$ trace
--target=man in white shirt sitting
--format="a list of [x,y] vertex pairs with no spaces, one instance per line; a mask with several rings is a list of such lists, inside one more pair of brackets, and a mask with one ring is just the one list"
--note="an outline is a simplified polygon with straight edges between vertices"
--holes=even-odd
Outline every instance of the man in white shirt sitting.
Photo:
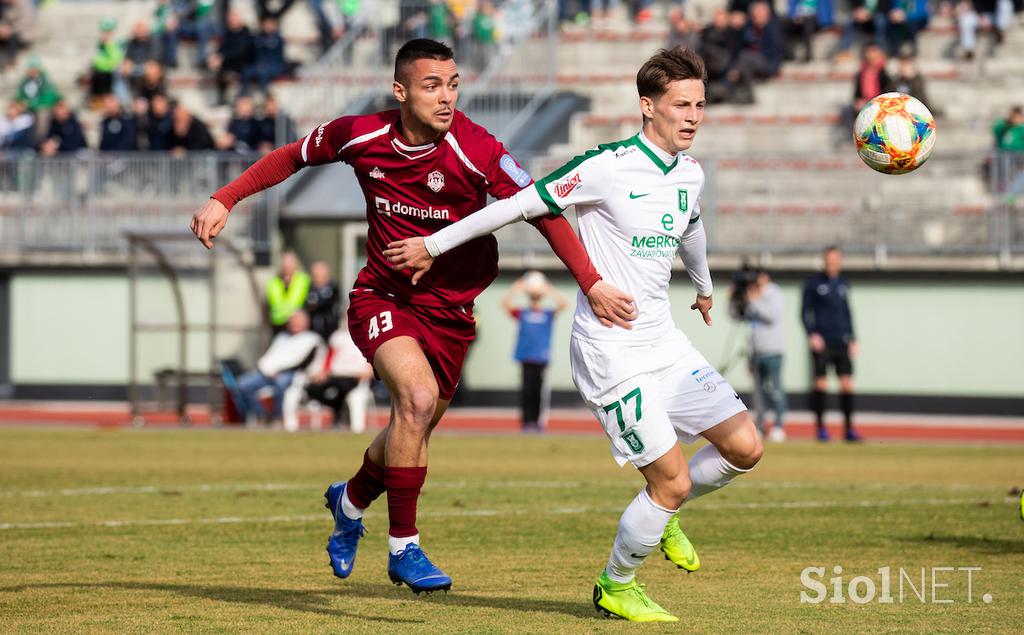
[[[340,426],[340,414],[345,405],[347,395],[363,381],[373,378],[373,370],[353,341],[348,329],[347,316],[343,316],[338,327],[330,337],[328,353],[322,366],[312,367],[306,391],[309,397],[334,409],[333,422],[334,427]],[[358,427],[350,420],[349,424],[356,432]]]
[[285,391],[292,382],[296,372],[311,368],[321,368],[326,354],[326,347],[321,337],[309,329],[310,321],[307,312],[298,311],[289,318],[285,330],[274,337],[269,348],[257,361],[256,369],[242,375],[237,382],[243,403],[238,404],[241,414],[247,421],[256,416],[268,417],[259,397],[259,391],[271,386],[274,391],[274,419],[281,418],[282,400]]

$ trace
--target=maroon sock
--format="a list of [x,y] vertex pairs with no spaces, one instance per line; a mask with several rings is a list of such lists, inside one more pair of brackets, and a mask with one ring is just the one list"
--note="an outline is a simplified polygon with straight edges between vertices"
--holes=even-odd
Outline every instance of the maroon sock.
[[352,504],[361,509],[365,509],[385,491],[385,484],[384,480],[385,468],[374,463],[370,459],[367,452],[364,456],[362,465],[355,475],[348,481],[347,490],[348,498]]
[[388,494],[388,505],[390,525],[389,535],[398,538],[413,536],[418,533],[416,526],[417,503],[427,471],[426,467],[389,467],[383,467],[384,473],[384,481]]

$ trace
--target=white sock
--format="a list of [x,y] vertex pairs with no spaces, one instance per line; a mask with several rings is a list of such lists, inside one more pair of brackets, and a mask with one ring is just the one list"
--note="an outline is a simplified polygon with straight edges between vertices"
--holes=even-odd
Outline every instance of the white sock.
[[688,463],[691,482],[691,492],[686,501],[688,502],[723,487],[731,482],[739,475],[751,471],[751,469],[743,469],[735,467],[724,458],[715,446],[709,444],[696,452]]
[[660,544],[661,537],[668,521],[679,510],[672,510],[661,507],[654,503],[644,487],[627,507],[620,518],[617,533],[605,573],[612,581],[626,583],[633,579],[636,570],[651,551]]
[[419,544],[419,535],[417,534],[412,536],[399,538],[388,535],[388,541],[389,551],[391,555],[396,555],[405,549],[409,544]]
[[342,513],[348,518],[352,520],[357,520],[363,517],[365,510],[357,507],[351,502],[348,496],[347,486],[342,495],[341,502]]

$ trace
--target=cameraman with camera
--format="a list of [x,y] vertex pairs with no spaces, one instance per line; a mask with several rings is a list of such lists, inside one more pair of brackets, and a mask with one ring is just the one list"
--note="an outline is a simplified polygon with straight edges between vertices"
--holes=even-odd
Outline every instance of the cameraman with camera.
[[761,434],[765,435],[764,419],[766,410],[770,408],[775,414],[774,424],[768,436],[771,441],[782,442],[787,437],[783,428],[783,421],[786,408],[786,398],[781,379],[783,359],[785,350],[784,301],[781,288],[772,281],[768,272],[760,268],[755,269],[744,265],[743,269],[735,275],[730,300],[730,313],[736,319],[748,321],[751,327],[751,356],[750,367],[754,380],[756,416],[756,425]]

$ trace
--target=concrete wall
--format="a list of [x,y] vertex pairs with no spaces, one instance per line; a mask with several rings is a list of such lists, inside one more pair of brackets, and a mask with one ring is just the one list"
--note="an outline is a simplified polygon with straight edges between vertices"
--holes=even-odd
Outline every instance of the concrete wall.
[[[1024,397],[1024,285],[1019,281],[942,280],[937,277],[926,280],[860,280],[852,275],[852,308],[861,351],[855,367],[858,389],[869,393],[901,395]],[[502,313],[497,303],[512,281],[502,277],[483,294],[477,304],[481,336],[470,356],[467,378],[472,388],[504,389],[518,384],[517,368],[510,362],[515,340],[514,323]],[[718,366],[748,347],[748,330],[727,317],[725,302],[729,279],[720,275],[715,278],[717,306],[713,311],[714,327],[706,327],[689,305],[693,302],[693,289],[684,273],[677,272],[670,292],[674,319],[712,364]],[[786,360],[784,381],[788,392],[802,392],[808,387],[809,359],[799,315],[801,280],[781,280],[787,307],[787,339],[791,351]],[[572,318],[571,309],[557,319],[553,362],[549,374],[553,388],[573,389],[568,360],[568,342]],[[744,360],[734,360],[726,375],[738,390],[747,390],[751,384]],[[571,294],[574,283],[564,279],[556,281],[560,290]]]
[[[1024,397],[1024,287],[1018,278],[860,277],[851,275],[854,318],[862,348],[856,369],[857,383],[861,391],[886,395]],[[128,372],[128,287],[124,272],[14,272],[10,279],[11,377],[13,384],[125,384]],[[469,360],[465,381],[475,389],[512,390],[519,386],[518,368],[512,361],[516,325],[499,309],[498,301],[513,279],[503,276],[482,295],[477,305],[480,335]],[[688,307],[694,294],[685,274],[677,273],[670,293],[676,322],[715,366],[725,361],[732,338],[734,357],[746,346],[747,332],[724,314],[728,278],[716,277],[715,325],[708,329]],[[808,362],[803,333],[798,320],[800,279],[781,280],[786,297],[791,351],[784,370],[787,390],[799,393],[807,388]],[[218,311],[237,325],[255,324],[257,310],[241,277],[226,276],[219,289]],[[139,287],[140,318],[147,321],[174,321],[173,305],[166,282],[158,276],[147,276]],[[144,335],[140,351],[140,377],[150,377],[153,369],[174,364],[177,349],[174,335]],[[567,353],[572,310],[568,309],[556,322],[554,362],[549,373],[553,388],[572,389]],[[188,319],[199,323],[206,319],[208,307],[204,278],[193,276],[184,281]],[[259,338],[252,334],[223,335],[220,355],[239,355],[250,360],[259,349]],[[206,334],[199,333],[188,339],[189,366],[204,369],[208,359]],[[742,391],[750,384],[743,360],[734,361],[726,376]],[[574,282],[559,276],[554,283],[574,300]]]

